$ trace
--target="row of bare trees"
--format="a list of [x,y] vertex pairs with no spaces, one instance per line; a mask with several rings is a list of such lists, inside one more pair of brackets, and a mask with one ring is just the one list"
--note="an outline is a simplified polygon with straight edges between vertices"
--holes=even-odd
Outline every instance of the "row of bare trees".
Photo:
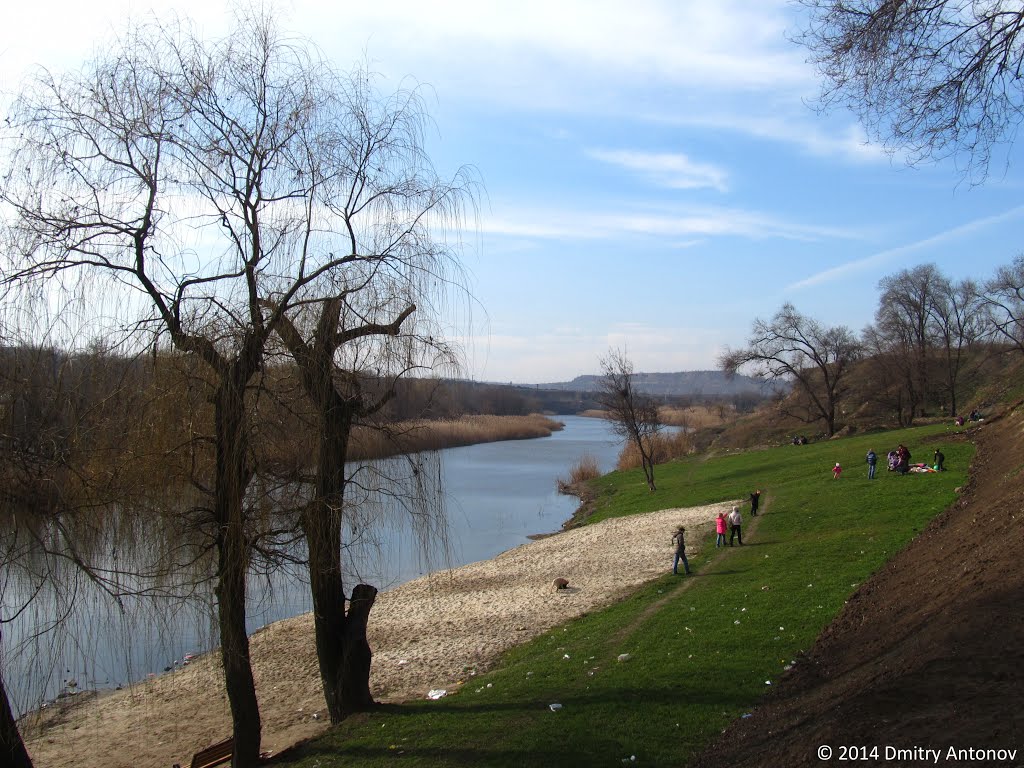
[[954,282],[929,263],[885,277],[879,282],[880,296],[874,320],[859,336],[845,326],[830,327],[804,315],[787,302],[770,320],[755,319],[746,347],[726,350],[718,363],[730,375],[744,369],[762,378],[790,382],[796,394],[783,402],[787,413],[809,423],[820,422],[829,437],[840,427],[840,405],[849,393],[852,370],[860,370],[860,380],[872,382],[868,396],[889,411],[900,425],[909,425],[929,407],[953,417],[959,413],[961,381],[969,360],[976,362],[995,352],[1024,352],[1024,256],[1019,256],[983,284],[970,279]]
[[[342,565],[344,518],[359,513],[346,463],[353,426],[371,422],[394,395],[396,382],[413,372],[455,371],[459,360],[440,323],[452,297],[466,300],[457,233],[476,200],[476,182],[467,168],[446,179],[436,174],[423,148],[427,113],[415,89],[381,95],[368,72],[340,73],[307,42],[287,38],[266,11],[240,10],[233,33],[217,41],[202,40],[186,22],[136,24],[81,70],[57,76],[44,71],[25,85],[13,104],[5,133],[0,197],[5,225],[2,278],[6,316],[31,317],[26,308],[42,305],[80,313],[82,331],[59,334],[50,343],[70,349],[90,335],[129,350],[165,346],[191,382],[178,408],[189,429],[165,452],[168,480],[179,470],[198,500],[187,510],[163,516],[169,539],[196,543],[165,561],[164,581],[207,556],[216,598],[221,655],[233,726],[235,767],[258,762],[261,724],[245,625],[247,576],[257,558],[283,557],[296,536],[305,539],[321,676],[332,722],[371,705],[366,621],[377,590],[368,584],[346,589]],[[315,443],[307,463],[290,467],[266,461],[264,445],[282,423],[271,415],[289,407],[303,411]],[[436,504],[412,458],[405,465],[412,480],[377,476],[377,484],[402,487],[400,505],[413,516],[436,517]],[[301,395],[275,397],[267,374],[276,359],[288,359],[300,375]],[[60,527],[75,505],[70,495],[43,510],[42,526]],[[7,327],[10,343],[39,343],[40,329],[29,322]],[[20,766],[31,764],[19,743],[6,743],[15,727],[5,722],[3,750]],[[262,511],[287,488],[293,506],[269,517]],[[5,515],[13,536],[22,516]]]

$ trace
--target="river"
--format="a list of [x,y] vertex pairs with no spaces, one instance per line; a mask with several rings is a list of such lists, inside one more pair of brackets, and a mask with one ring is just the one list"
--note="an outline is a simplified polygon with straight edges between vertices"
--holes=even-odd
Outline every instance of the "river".
[[[529,541],[529,535],[556,532],[577,508],[577,499],[556,493],[556,484],[585,453],[595,458],[602,473],[612,470],[621,446],[604,420],[573,416],[558,416],[566,428],[543,438],[487,443],[439,451],[439,473],[448,523],[447,545],[435,540],[424,548],[414,534],[399,524],[376,533],[374,546],[357,559],[359,577],[385,590],[425,573],[490,558]],[[24,712],[63,692],[116,686],[162,672],[185,659],[187,654],[205,651],[216,645],[215,617],[210,602],[173,607],[146,602],[116,607],[83,582],[74,601],[60,606],[43,596],[32,604],[31,609],[4,627],[0,663],[14,710]],[[268,578],[251,580],[248,611],[250,632],[272,622],[298,615],[310,609],[306,577],[300,569],[280,569]],[[69,614],[68,631],[36,634],[58,615]]]

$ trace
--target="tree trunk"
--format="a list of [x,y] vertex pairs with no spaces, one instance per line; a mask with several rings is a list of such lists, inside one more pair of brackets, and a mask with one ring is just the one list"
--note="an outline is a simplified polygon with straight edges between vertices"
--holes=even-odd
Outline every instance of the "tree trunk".
[[246,624],[246,578],[248,567],[248,548],[244,521],[244,497],[249,478],[246,462],[247,443],[245,425],[245,376],[240,373],[239,366],[233,366],[219,386],[215,401],[217,473],[213,511],[219,527],[217,540],[218,562],[217,598],[221,648],[227,694],[231,711],[234,745],[233,768],[251,768],[258,764],[261,735],[261,723],[252,670]]
[[12,768],[33,768],[33,764],[25,746],[19,731],[11,708],[2,676],[0,676],[0,764]]
[[308,548],[310,585],[314,616],[315,638],[320,674],[329,715],[332,723],[336,723],[345,717],[341,686],[345,623],[345,600],[340,564],[340,544],[336,547],[333,543],[340,540],[340,511],[333,511],[325,500],[315,499],[304,517],[303,526]]
[[367,637],[367,629],[370,613],[377,594],[377,589],[371,585],[359,584],[353,590],[347,617],[344,635],[344,655],[341,672],[342,707],[346,715],[370,709],[375,703],[370,692],[369,681],[372,653]]
[[359,584],[353,592],[351,607],[346,615],[343,576],[341,567],[342,519],[344,503],[347,450],[354,414],[354,405],[346,401],[335,388],[328,367],[323,367],[320,380],[311,390],[321,413],[322,427],[315,497],[302,520],[309,553],[309,570],[318,660],[327,708],[332,723],[337,723],[354,712],[365,711],[374,705],[369,686],[371,650],[366,635],[368,616],[378,590],[371,586]]
[[640,449],[642,461],[642,465],[649,491],[653,492],[657,490],[656,488],[654,476],[654,464],[653,457],[648,455],[648,454],[641,445]]

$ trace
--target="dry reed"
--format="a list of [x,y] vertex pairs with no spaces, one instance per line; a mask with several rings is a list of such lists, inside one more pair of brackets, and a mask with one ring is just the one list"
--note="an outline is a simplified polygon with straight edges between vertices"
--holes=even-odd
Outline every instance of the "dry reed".
[[[687,455],[692,451],[692,442],[688,433],[683,431],[678,431],[670,434],[660,433],[654,436],[652,442],[654,464],[662,464],[672,459]],[[616,467],[620,471],[641,467],[641,456],[634,442],[627,442],[619,456]]]
[[524,416],[468,415],[457,419],[408,421],[379,428],[359,427],[353,436],[351,459],[355,460],[383,458],[400,454],[434,450],[482,443],[543,437],[564,428],[564,424],[539,414]]

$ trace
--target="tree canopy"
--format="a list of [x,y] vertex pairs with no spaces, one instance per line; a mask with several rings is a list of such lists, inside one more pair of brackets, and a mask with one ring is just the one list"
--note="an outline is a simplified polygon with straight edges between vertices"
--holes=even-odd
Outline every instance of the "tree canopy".
[[984,0],[797,0],[807,10],[807,22],[795,36],[824,78],[823,103],[848,107],[859,116],[871,134],[892,150],[907,150],[910,162],[955,155],[962,161],[965,170],[979,180],[987,175],[995,150],[1013,141],[1024,113],[1024,38],[1024,9],[1019,4]]

